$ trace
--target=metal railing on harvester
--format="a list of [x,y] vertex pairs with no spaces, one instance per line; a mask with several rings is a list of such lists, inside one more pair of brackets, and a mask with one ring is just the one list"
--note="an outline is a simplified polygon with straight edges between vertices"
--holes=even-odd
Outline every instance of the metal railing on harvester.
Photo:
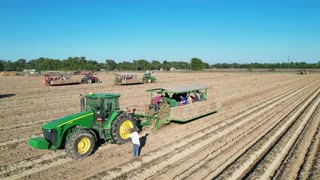
[[141,126],[143,126],[150,125],[154,123],[154,130],[156,130],[160,128],[162,124],[167,124],[169,123],[169,119],[168,118],[170,115],[170,108],[169,104],[165,101],[161,103],[160,108],[158,112],[153,112],[155,111],[151,108],[147,107],[144,108],[149,108],[143,112],[145,113],[141,113],[141,110],[137,109],[137,111],[136,115],[138,115],[140,119],[144,118],[144,120],[141,124]]

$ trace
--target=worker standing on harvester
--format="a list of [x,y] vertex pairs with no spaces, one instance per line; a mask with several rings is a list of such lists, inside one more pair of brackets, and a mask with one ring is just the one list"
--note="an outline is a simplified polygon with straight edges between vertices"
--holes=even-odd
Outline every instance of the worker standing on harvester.
[[137,131],[133,131],[135,130],[133,128],[129,128],[130,137],[132,141],[133,147],[133,153],[134,157],[136,157],[140,156],[140,139],[139,135]]
[[160,108],[159,104],[161,97],[158,93],[154,96],[153,100],[153,104],[155,113],[157,113],[158,112]]

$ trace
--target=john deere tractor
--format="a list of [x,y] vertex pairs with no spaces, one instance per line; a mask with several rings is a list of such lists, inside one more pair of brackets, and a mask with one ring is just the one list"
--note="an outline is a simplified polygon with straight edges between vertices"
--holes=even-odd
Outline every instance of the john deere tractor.
[[152,73],[148,72],[144,74],[143,78],[143,82],[146,83],[156,83],[157,81],[156,77],[151,75],[151,74]]
[[68,156],[74,159],[84,158],[91,154],[97,141],[103,140],[110,143],[123,144],[130,141],[128,129],[131,128],[137,130],[139,125],[139,121],[134,113],[128,113],[119,109],[119,100],[120,94],[111,94],[103,93],[95,94],[91,93],[81,97],[80,101],[81,107],[81,112],[58,119],[48,123],[42,126],[43,137],[36,137],[29,140],[29,144],[34,147],[40,149],[49,149],[54,150],[60,148],[64,148]]

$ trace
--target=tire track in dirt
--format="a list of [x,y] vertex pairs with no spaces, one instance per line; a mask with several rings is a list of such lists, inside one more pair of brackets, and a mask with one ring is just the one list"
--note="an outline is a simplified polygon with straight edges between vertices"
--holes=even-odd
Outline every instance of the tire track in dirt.
[[[27,176],[33,173],[39,172],[45,170],[43,169],[48,169],[53,167],[56,166],[67,163],[71,161],[69,158],[60,156],[52,157],[53,156],[43,155],[45,156],[41,158],[36,160],[28,160],[21,162],[20,168],[15,168],[15,170],[13,174],[11,169],[1,168],[0,169],[0,177],[4,179],[9,179],[7,180],[22,178],[23,176]],[[33,169],[33,171],[28,171],[29,167]],[[48,165],[45,164],[50,164]],[[25,166],[30,166],[28,167]]]
[[[52,119],[39,120],[36,122],[29,122],[23,123],[16,125],[9,126],[0,128],[0,133],[4,131],[10,131],[14,129],[22,129],[30,127],[28,126],[41,125],[54,120],[57,118],[50,118]],[[1,142],[0,145],[1,147]],[[61,117],[60,115],[59,117]]]
[[[319,179],[320,175],[320,146],[318,146],[318,148],[312,164],[312,168],[310,173],[308,177],[308,179]],[[317,140],[320,141],[320,139]]]
[[294,145],[291,149],[287,157],[283,162],[281,166],[277,171],[275,175],[275,179],[282,179],[286,177],[293,177],[296,179],[299,177],[303,179],[308,179],[306,178],[307,177],[303,178],[302,177],[305,171],[309,172],[309,170],[304,168],[305,162],[308,162],[307,159],[309,155],[313,160],[314,158],[314,151],[312,154],[313,148],[319,146],[314,142],[318,142],[315,138],[320,135],[319,134],[318,130],[320,126],[320,105],[319,103],[313,115],[309,121],[310,121],[305,128],[301,134],[301,135]]
[[[61,152],[50,152],[52,153],[47,153],[49,154],[35,156],[15,163],[14,166],[10,165],[11,166],[5,165],[0,167],[0,178],[4,178],[15,179],[13,178],[18,177],[17,174],[19,174],[23,173],[24,175],[28,175],[28,171],[27,170],[31,168],[33,169],[33,173],[38,170],[41,170],[49,168],[57,165],[59,164],[66,163],[72,159],[66,157],[66,154],[65,154]],[[55,163],[58,161],[60,162],[57,164]]]
[[[299,137],[303,129],[308,122],[317,107],[320,102],[319,94],[320,90],[318,92],[318,97],[315,103],[310,106],[310,108],[306,109],[306,113],[302,114],[301,121],[300,120],[299,122],[297,118],[298,123],[294,124],[293,128],[286,132],[285,136],[282,137],[284,140],[278,143],[273,147],[272,151],[269,151],[267,156],[265,157],[264,158],[254,171],[254,172],[249,175],[249,179],[254,179],[257,177],[261,178],[265,178],[273,176],[287,154],[288,153],[298,137]],[[260,172],[262,171],[263,173]]]
[[[319,153],[320,147],[320,125],[318,125],[316,133],[314,137],[313,138],[312,143],[309,148],[304,162],[297,178],[300,179],[318,179],[316,178],[311,177],[313,171],[314,172],[319,172],[320,170],[320,169],[312,171],[312,168],[317,166],[315,163],[317,159],[317,152]],[[313,118],[320,119],[320,110],[319,110],[317,115]],[[318,156],[319,160],[320,158],[320,156]]]
[[[224,169],[220,175],[215,178],[224,179],[233,178],[237,177],[237,178],[245,176],[249,171],[254,171],[258,173],[265,172],[265,169],[257,170],[251,170],[260,160],[269,150],[272,146],[278,142],[279,138],[281,138],[285,133],[297,119],[304,110],[319,93],[319,89],[317,92],[313,94],[311,98],[310,98],[298,107],[291,113],[286,117],[281,119],[280,123],[261,139],[253,146],[248,150],[246,150],[243,154]],[[207,178],[214,177],[217,175],[212,173]],[[273,176],[269,174],[269,177]],[[268,167],[263,166],[267,169]]]
[[[223,165],[223,163],[228,164],[228,160],[226,160],[226,156],[232,152],[237,153],[243,151],[243,149],[250,147],[254,142],[258,140],[259,136],[256,132],[261,132],[260,136],[269,129],[274,126],[277,122],[276,117],[289,111],[295,107],[296,97],[292,99],[280,102],[275,106],[269,107],[275,110],[270,110],[265,112],[258,116],[258,118],[252,117],[250,122],[236,129],[231,133],[218,139],[218,140],[212,142],[210,147],[204,148],[200,151],[187,157],[184,159],[166,168],[159,175],[157,175],[156,179],[160,178],[181,179],[187,178],[196,179],[207,176],[209,172],[215,171]],[[302,96],[304,97],[299,97],[298,101],[302,100],[306,97]],[[167,174],[171,174],[168,178]],[[231,159],[234,157],[230,155]],[[257,118],[260,121],[256,121]],[[281,108],[279,105],[281,103]]]
[[[49,153],[37,155],[32,156],[20,161],[14,163],[2,165],[0,167],[0,178],[9,179],[15,179],[20,178],[39,172],[49,169],[56,166],[65,164],[75,160],[68,157],[67,156],[64,150],[59,150],[53,151],[47,150]],[[108,148],[108,144],[106,144],[99,148],[99,150],[104,151]]]
[[[2,152],[2,153],[7,150],[11,150],[15,148],[18,145],[24,142],[26,143],[27,142],[29,138],[17,138],[9,141],[7,141],[0,143],[0,149]],[[41,133],[37,134],[33,134],[33,136],[40,136],[43,134]]]

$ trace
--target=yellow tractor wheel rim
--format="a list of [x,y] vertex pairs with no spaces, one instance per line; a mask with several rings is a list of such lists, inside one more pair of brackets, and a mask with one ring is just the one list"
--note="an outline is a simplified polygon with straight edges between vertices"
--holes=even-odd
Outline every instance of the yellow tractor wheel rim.
[[119,132],[120,137],[124,140],[128,139],[130,137],[130,133],[128,132],[129,128],[132,128],[133,130],[133,126],[134,127],[132,122],[129,120],[124,120],[126,121],[122,121],[124,122],[120,125]]
[[150,79],[149,78],[148,83],[151,83],[153,81]]
[[91,142],[89,138],[88,137],[84,137],[78,142],[77,146],[79,155],[80,154],[84,154],[88,152],[91,146]]

